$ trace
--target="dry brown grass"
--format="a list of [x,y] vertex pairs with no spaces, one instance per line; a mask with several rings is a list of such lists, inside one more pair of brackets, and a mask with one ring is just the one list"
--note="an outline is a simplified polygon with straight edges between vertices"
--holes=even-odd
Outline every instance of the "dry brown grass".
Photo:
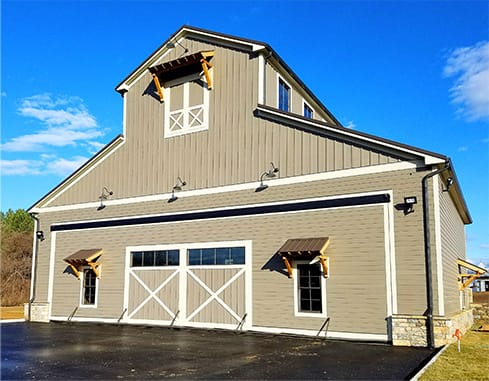
[[1,306],[18,306],[29,301],[32,243],[32,232],[8,232],[2,231],[1,253],[0,260],[0,296]]
[[10,307],[0,307],[0,318],[1,320],[10,319],[20,319],[24,318],[24,306],[14,306]]

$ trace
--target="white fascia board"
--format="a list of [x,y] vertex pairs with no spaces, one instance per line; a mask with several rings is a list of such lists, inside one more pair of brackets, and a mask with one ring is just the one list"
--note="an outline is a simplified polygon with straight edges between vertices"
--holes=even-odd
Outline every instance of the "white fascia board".
[[[220,35],[197,30],[189,28],[183,28],[179,33],[171,38],[179,43],[188,35],[193,35],[200,36],[204,38],[217,40],[227,42],[235,47],[236,45],[249,47],[253,53],[266,49],[265,45],[249,42]],[[146,73],[146,69],[151,66],[156,64],[172,50],[168,49],[165,44],[155,53],[144,61],[132,75],[125,80],[121,85],[116,88],[116,91],[128,91],[133,84],[139,81],[140,78]]]
[[257,105],[257,109],[261,112],[277,118],[289,120],[292,122],[308,125],[312,127],[322,129],[338,135],[343,135],[372,144],[383,146],[390,149],[403,152],[423,158],[426,165],[433,165],[445,163],[445,160],[438,157],[425,154],[421,152],[409,149],[395,144],[377,140],[373,138],[371,138],[357,134],[353,131],[351,132],[342,130],[319,123],[313,119],[305,120],[292,114],[285,115],[279,111],[274,111],[260,106],[262,105]]
[[245,41],[243,40],[221,35],[202,31],[190,28],[183,28],[180,34],[190,34],[202,36],[207,38],[216,39],[234,44],[249,46],[253,52],[256,52],[266,48],[266,45],[254,43],[250,41]]
[[[337,179],[348,177],[365,175],[409,169],[417,169],[418,163],[409,162],[405,161],[380,165],[327,172],[268,180],[267,183],[270,187],[275,186],[291,185],[317,181]],[[178,198],[203,196],[242,191],[253,190],[259,186],[259,181],[201,189],[191,190],[178,192]],[[162,201],[170,199],[173,193],[169,192],[168,193],[124,198],[112,200],[105,200],[104,203],[107,207],[111,206],[132,204],[141,202]],[[100,205],[100,201],[98,201],[70,205],[38,207],[32,209],[30,212],[39,213],[57,212],[90,208],[96,208]]]
[[[37,205],[45,202],[46,207],[34,207],[28,210],[29,213],[37,213],[47,207],[55,200],[79,181],[105,160],[117,150],[125,144],[126,140],[125,135],[121,135],[97,154],[84,163],[82,166],[44,197],[35,204]],[[124,123],[123,129],[126,130],[125,123],[125,116],[123,117]],[[125,109],[126,102],[124,100],[124,109]],[[126,112],[124,111],[124,116]]]

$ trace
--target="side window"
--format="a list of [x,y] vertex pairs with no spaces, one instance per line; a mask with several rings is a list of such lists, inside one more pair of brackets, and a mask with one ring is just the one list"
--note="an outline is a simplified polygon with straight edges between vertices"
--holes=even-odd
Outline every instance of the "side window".
[[98,279],[96,275],[92,269],[88,267],[83,269],[83,273],[81,285],[81,297],[80,304],[81,306],[96,307],[97,303],[98,283]]
[[295,287],[295,302],[296,308],[295,313],[297,316],[326,317],[326,302],[325,297],[326,281],[322,273],[321,265],[317,263],[311,264],[306,262],[302,263],[297,263],[296,265],[294,277]]
[[170,137],[204,130],[208,129],[209,95],[209,90],[206,83],[197,75],[171,82],[165,89],[165,137]]
[[188,249],[188,266],[214,265],[241,265],[245,264],[245,247],[223,247],[221,248],[206,248]]
[[175,266],[179,266],[179,250],[156,250],[154,251],[135,251],[131,252],[131,267],[152,267]]
[[304,117],[312,119],[313,117],[313,110],[304,100],[303,105],[303,115]]
[[278,86],[278,108],[283,111],[290,111],[290,88],[287,84],[283,79],[279,77]]

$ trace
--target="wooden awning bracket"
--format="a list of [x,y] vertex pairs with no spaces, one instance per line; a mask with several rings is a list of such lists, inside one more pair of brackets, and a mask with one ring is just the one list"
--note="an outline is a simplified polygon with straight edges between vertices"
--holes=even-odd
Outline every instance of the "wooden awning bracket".
[[204,58],[202,58],[201,61],[202,67],[207,84],[208,89],[211,90],[213,86],[212,78],[210,70],[212,67],[212,65]]
[[329,270],[329,257],[326,257],[322,255],[320,255],[319,258],[323,271],[323,275],[325,278],[329,278],[330,275]]
[[291,264],[289,260],[286,256],[282,256],[282,258],[286,266],[288,273],[289,278],[292,278],[293,276],[293,270]]
[[80,275],[81,275],[80,271],[73,265],[72,264],[68,264],[68,265],[71,269],[77,278],[80,279]]
[[156,74],[152,74],[153,80],[160,98],[160,102],[163,102],[164,100],[163,91],[160,84],[158,77]]
[[[459,285],[459,290],[463,290],[469,286],[473,281],[479,278],[479,277],[487,272],[487,270],[483,268],[466,261],[459,258],[457,262],[459,269],[458,279]],[[462,273],[461,268],[469,269],[475,272],[473,273]],[[465,277],[465,282],[464,280]]]
[[[329,257],[323,256],[324,255],[319,255],[310,263],[314,263],[318,261],[321,263],[324,278],[329,278],[330,275],[329,270]],[[289,278],[293,278],[293,268],[291,264],[290,260],[291,259],[286,256],[282,256],[282,259],[287,269]]]
[[87,262],[88,265],[92,270],[95,274],[97,278],[100,278],[100,266],[101,264],[99,263]]

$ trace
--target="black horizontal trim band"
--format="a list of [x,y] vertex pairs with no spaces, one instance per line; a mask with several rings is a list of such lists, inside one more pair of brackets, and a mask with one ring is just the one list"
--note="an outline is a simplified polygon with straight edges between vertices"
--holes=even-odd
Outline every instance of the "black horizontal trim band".
[[245,207],[232,209],[220,209],[190,213],[180,213],[109,220],[100,220],[96,221],[72,223],[52,225],[50,231],[67,231],[72,230],[126,226],[173,222],[200,220],[220,218],[246,216],[267,214],[285,212],[290,212],[340,207],[384,203],[390,202],[390,194],[379,194],[376,195],[352,197],[312,201],[305,201],[292,203]]

